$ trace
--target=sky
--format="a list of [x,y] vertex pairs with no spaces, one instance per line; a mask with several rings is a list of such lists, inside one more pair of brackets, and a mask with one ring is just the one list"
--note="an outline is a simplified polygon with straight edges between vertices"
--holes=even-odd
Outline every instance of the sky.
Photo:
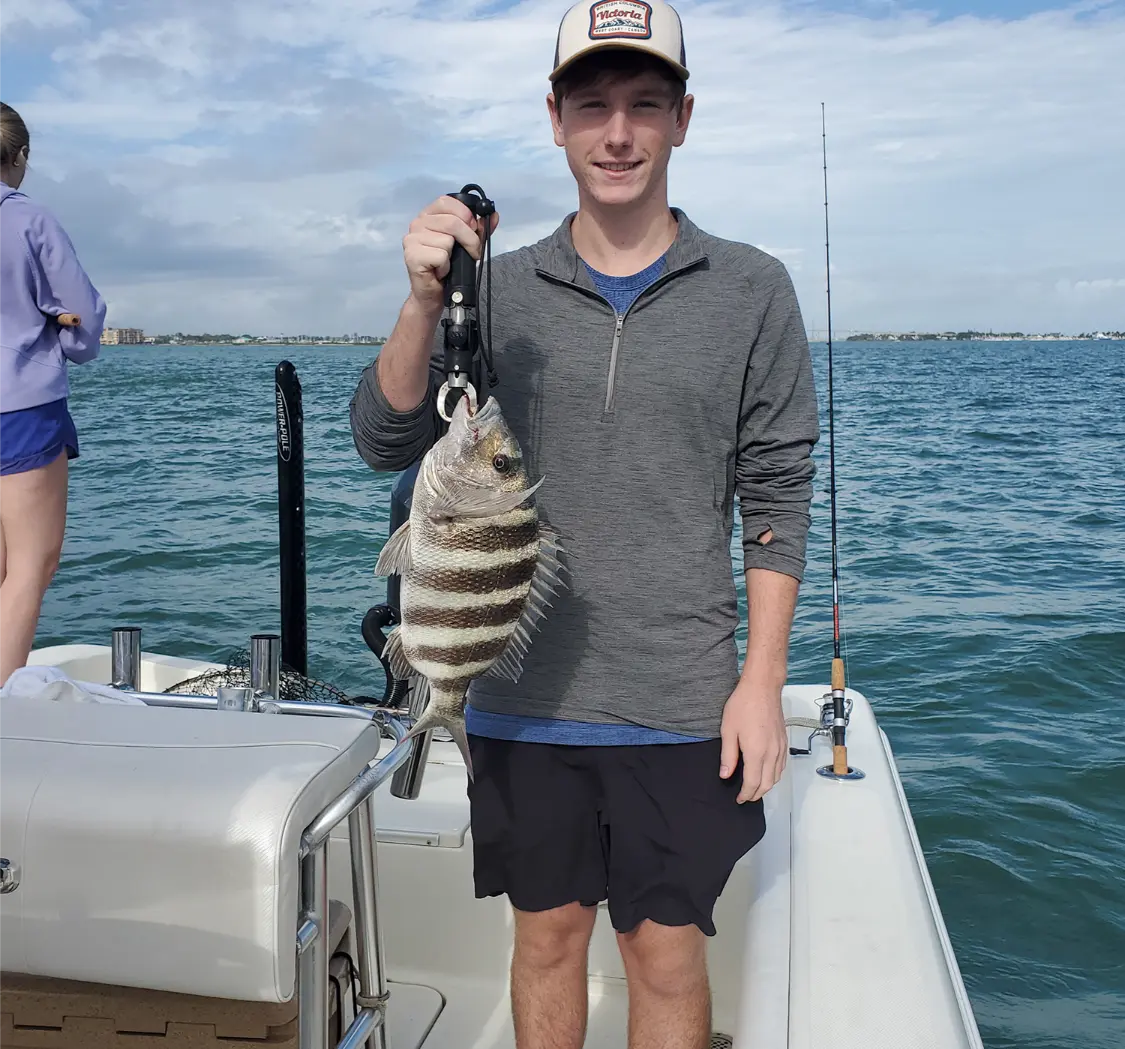
[[[400,244],[411,218],[435,197],[470,182],[481,184],[501,212],[494,254],[546,237],[578,203],[564,154],[551,139],[545,99],[557,25],[567,2],[445,0],[6,0],[0,7],[0,97],[19,111],[32,131],[31,170],[22,188],[56,211],[108,306],[107,324],[161,332],[388,335],[408,288]],[[826,319],[821,103],[826,105],[833,332],[977,330],[1072,333],[1125,326],[1125,131],[1125,0],[1091,0],[1062,6],[1046,0],[788,0],[679,0],[696,111],[685,143],[671,157],[669,199],[711,234],[755,244],[788,266],[812,337],[823,337]]]

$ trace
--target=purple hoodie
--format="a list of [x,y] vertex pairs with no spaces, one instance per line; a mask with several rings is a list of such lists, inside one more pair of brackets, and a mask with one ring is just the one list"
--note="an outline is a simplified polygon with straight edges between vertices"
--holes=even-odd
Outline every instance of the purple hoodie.
[[[57,220],[47,209],[0,181],[0,411],[7,412],[51,402],[69,395],[67,360],[80,364],[97,357],[106,309],[105,303],[80,265],[73,244]],[[52,318],[63,313],[77,313],[82,321],[79,327],[61,327]]]

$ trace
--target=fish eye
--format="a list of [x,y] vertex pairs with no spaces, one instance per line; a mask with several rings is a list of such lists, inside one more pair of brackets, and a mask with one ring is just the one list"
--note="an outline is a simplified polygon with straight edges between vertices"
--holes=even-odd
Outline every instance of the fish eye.
[[502,454],[497,454],[492,461],[492,465],[497,472],[503,473],[507,472],[511,465],[509,457]]

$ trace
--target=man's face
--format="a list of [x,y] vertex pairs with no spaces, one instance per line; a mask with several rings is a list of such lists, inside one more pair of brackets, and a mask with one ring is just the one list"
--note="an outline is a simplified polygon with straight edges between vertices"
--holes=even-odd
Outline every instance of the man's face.
[[602,205],[629,205],[662,186],[672,149],[684,141],[692,109],[693,98],[686,96],[682,108],[676,106],[671,86],[657,74],[648,72],[627,79],[603,77],[595,84],[567,95],[559,108],[552,95],[547,97],[556,145],[565,148],[568,163],[582,190]]

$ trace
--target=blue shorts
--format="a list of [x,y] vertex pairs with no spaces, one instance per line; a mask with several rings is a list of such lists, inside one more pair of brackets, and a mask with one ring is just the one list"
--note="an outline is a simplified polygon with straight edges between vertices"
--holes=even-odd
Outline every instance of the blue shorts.
[[28,471],[51,464],[64,450],[70,460],[79,456],[78,438],[74,422],[69,412],[66,397],[55,401],[28,408],[0,413],[0,476]]

